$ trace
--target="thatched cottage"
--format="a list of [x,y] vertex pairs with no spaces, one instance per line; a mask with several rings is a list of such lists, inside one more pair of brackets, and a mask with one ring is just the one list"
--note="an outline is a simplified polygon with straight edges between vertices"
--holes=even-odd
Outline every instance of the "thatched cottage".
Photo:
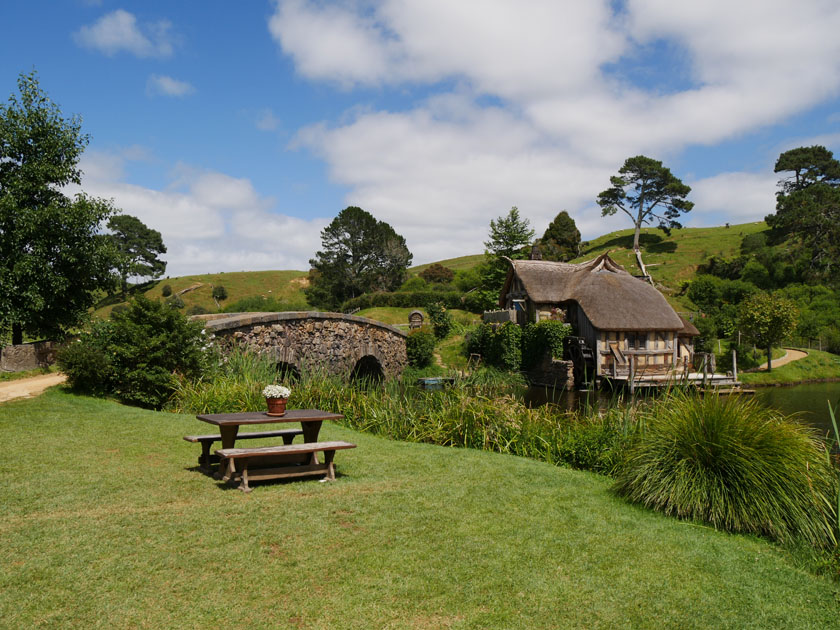
[[637,376],[663,374],[690,364],[693,351],[692,338],[698,334],[697,329],[677,314],[659,291],[649,284],[631,275],[605,253],[592,260],[577,264],[535,260],[513,260],[500,296],[500,307],[517,311],[521,321],[536,321],[561,318],[571,324],[597,377],[627,378],[631,371]]

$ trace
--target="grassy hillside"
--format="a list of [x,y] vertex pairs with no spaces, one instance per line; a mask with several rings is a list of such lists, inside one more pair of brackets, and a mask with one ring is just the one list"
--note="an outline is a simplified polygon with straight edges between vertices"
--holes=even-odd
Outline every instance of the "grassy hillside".
[[840,628],[836,584],[802,570],[782,549],[752,537],[730,535],[628,505],[609,491],[610,479],[509,455],[390,441],[327,422],[320,433],[324,440],[350,440],[359,448],[337,454],[337,482],[295,481],[256,484],[250,496],[231,489],[194,469],[198,448],[180,437],[207,431],[193,416],[151,412],[52,390],[37,398],[0,404],[0,426],[6,445],[0,517],[5,562],[0,563],[0,626],[11,628],[198,628],[223,623],[229,627],[338,629],[403,628]]
[[[767,229],[763,221],[726,227],[701,228],[684,228],[666,236],[659,229],[649,228],[642,230],[641,243],[643,258],[649,272],[677,310],[692,310],[693,306],[685,296],[678,295],[681,283],[692,278],[698,265],[712,255],[731,256],[737,254],[743,236]],[[150,298],[160,298],[163,285],[169,284],[175,293],[193,286],[198,288],[181,295],[187,309],[195,304],[212,311],[217,310],[211,294],[213,285],[223,285],[230,296],[223,304],[230,304],[243,297],[260,295],[286,301],[305,302],[302,289],[307,285],[307,271],[276,271],[237,272],[186,276],[161,280],[142,291]],[[590,259],[606,251],[620,264],[632,273],[638,270],[632,250],[633,229],[628,229],[610,233],[588,242],[582,255],[575,262]],[[472,269],[484,260],[484,254],[474,254],[437,261],[454,271]],[[106,317],[119,299],[113,298],[95,311],[96,316]],[[434,262],[409,268],[408,277],[414,277]]]
[[[663,285],[663,291],[671,303],[679,310],[693,310],[687,297],[678,295],[681,283],[692,279],[699,264],[714,255],[728,257],[738,254],[743,236],[768,229],[764,221],[727,227],[687,228],[672,231],[669,237],[660,230],[653,228],[643,228],[640,241],[643,259],[648,271],[658,285]],[[632,248],[633,230],[629,229],[610,233],[588,242],[581,257],[573,262],[579,262],[590,259],[608,250],[612,258],[631,273],[636,273],[638,269]]]

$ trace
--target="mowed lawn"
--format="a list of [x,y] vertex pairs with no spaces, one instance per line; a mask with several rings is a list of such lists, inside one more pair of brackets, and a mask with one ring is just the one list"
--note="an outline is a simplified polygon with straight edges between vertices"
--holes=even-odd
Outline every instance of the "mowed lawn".
[[3,437],[0,530],[3,560],[0,564],[0,627],[9,628],[457,628],[840,628],[838,585],[796,567],[787,554],[758,539],[729,535],[629,506],[609,493],[608,479],[519,458],[484,452],[393,442],[325,423],[321,438],[352,440],[360,448],[336,453],[340,478],[333,484],[314,481],[256,484],[250,496],[228,488],[193,469],[199,448],[180,439],[183,435],[208,432],[212,427],[187,416],[150,412],[52,390],[39,398],[0,404],[0,433]]

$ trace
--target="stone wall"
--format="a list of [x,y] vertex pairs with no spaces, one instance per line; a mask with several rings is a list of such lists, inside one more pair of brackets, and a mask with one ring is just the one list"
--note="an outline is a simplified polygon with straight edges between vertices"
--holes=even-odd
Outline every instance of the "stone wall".
[[309,312],[289,313],[237,314],[227,318],[208,321],[205,328],[224,344],[243,346],[268,355],[278,363],[285,363],[301,369],[308,367],[323,369],[332,374],[349,375],[362,357],[374,357],[379,363],[385,377],[398,376],[407,364],[405,333],[391,326],[361,317],[331,313]]
[[530,384],[549,387],[554,387],[558,389],[573,389],[576,385],[574,379],[574,362],[568,361],[553,359],[547,352],[542,361],[526,373],[527,378]]
[[18,372],[47,367],[55,363],[56,355],[59,345],[51,340],[31,343],[7,346],[0,350],[0,372]]

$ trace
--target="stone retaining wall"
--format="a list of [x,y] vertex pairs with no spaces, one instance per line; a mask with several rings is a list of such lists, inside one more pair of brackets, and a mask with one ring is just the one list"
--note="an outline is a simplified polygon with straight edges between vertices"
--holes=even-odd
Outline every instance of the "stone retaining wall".
[[542,361],[526,373],[527,378],[530,384],[549,387],[553,387],[559,389],[572,389],[575,387],[574,374],[574,361],[555,360],[547,352]]
[[45,368],[55,363],[57,351],[61,345],[51,340],[31,343],[7,346],[0,350],[0,372],[17,372]]

